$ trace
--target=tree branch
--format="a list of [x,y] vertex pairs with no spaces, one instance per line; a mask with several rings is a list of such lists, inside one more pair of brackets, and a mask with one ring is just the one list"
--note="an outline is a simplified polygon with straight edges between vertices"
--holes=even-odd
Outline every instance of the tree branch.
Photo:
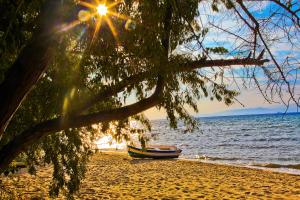
[[60,117],[43,122],[32,127],[26,130],[17,136],[12,140],[1,148],[0,153],[0,174],[19,153],[26,150],[28,147],[41,138],[46,136],[52,133],[58,132],[70,128],[77,128],[90,125],[96,123],[100,123],[124,119],[128,117],[139,113],[159,104],[161,95],[163,90],[163,81],[158,77],[157,86],[153,94],[149,97],[133,104],[119,108],[101,111],[97,113],[66,118]]
[[[118,83],[110,86],[106,86],[96,95],[87,100],[76,108],[70,111],[67,115],[73,116],[77,115],[99,102],[103,101],[107,98],[115,95],[122,91],[130,85],[140,82],[144,80],[153,74],[154,74],[155,70],[149,71],[139,73],[126,78],[122,80]],[[182,65],[178,64],[169,70],[172,70],[163,72],[165,73],[169,72],[173,73],[186,71],[190,71],[196,69],[218,66],[220,67],[224,66],[241,65],[256,65],[260,66],[269,61],[268,59],[262,59],[245,58],[241,59],[231,59],[223,60],[225,59],[213,60],[204,60],[192,61],[181,64]]]

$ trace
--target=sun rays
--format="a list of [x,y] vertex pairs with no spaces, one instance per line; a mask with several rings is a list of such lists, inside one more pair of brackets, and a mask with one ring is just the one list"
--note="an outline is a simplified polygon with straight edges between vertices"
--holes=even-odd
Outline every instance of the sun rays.
[[89,10],[82,10],[78,13],[78,17],[79,21],[83,23],[88,21],[92,19],[94,19],[95,23],[94,34],[93,32],[92,43],[95,40],[98,34],[103,23],[104,22],[107,24],[113,35],[116,41],[118,41],[118,33],[115,27],[114,27],[112,19],[109,17],[115,17],[124,20],[129,20],[129,17],[113,11],[113,8],[123,2],[123,1],[118,0],[111,3],[109,3],[106,1],[93,0],[91,1],[81,1],[82,0],[78,1],[79,6],[80,5],[87,8]]

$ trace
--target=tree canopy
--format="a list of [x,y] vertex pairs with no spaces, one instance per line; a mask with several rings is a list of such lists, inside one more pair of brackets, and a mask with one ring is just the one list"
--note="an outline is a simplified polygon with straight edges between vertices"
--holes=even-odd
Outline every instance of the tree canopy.
[[[142,112],[152,107],[166,110],[171,127],[176,128],[177,120],[182,120],[190,132],[198,125],[187,111],[187,106],[197,112],[199,100],[207,98],[231,105],[239,93],[239,87],[257,87],[265,99],[270,102],[279,100],[287,105],[294,102],[299,108],[299,96],[297,74],[300,68],[297,51],[299,51],[300,3],[296,0],[283,1],[277,0],[247,2],[240,0],[175,0],[141,1],[130,0],[120,1],[68,0],[34,1],[13,1],[1,0],[0,15],[0,169],[2,173],[14,159],[25,158],[31,172],[35,172],[35,166],[42,164],[52,164],[54,170],[50,194],[56,196],[62,189],[70,198],[79,188],[80,180],[84,177],[85,165],[92,150],[95,139],[104,133],[111,134],[118,140],[129,138],[132,133],[141,133],[151,129],[150,123]],[[98,3],[107,4],[108,12],[106,16],[99,15],[97,9]],[[145,126],[142,130],[130,126],[131,119],[139,120]],[[277,48],[290,47],[279,52]]]

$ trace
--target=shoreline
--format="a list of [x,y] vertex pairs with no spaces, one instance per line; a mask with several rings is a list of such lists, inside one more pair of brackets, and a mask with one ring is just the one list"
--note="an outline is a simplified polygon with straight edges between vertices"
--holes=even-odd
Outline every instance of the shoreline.
[[[213,161],[207,160],[209,161],[193,159],[179,158],[181,161],[181,159],[183,160],[195,162],[207,163],[211,164],[229,166],[238,167],[251,169],[255,169],[260,170],[273,172],[278,173],[288,174],[295,175],[299,175],[300,177],[300,170],[292,168],[278,167],[268,167],[256,165],[238,164],[233,163],[229,163]],[[267,163],[266,165],[268,165]]]
[[[176,159],[161,160],[157,159],[132,159],[124,152],[101,152],[94,155],[88,164],[86,176],[82,181],[79,193],[75,197],[75,199],[182,199],[283,199],[300,199],[300,176],[257,169],[227,165],[216,164]],[[39,169],[36,176],[29,175],[28,173],[19,174],[15,174],[8,177],[1,177],[2,184],[11,191],[15,191],[18,199],[25,199],[36,198],[45,199],[49,198],[48,193],[48,189],[52,176],[52,169],[49,167]],[[65,199],[62,195],[57,199]]]
[[[281,167],[286,165],[272,164],[268,164],[270,163],[264,164],[256,164],[252,165],[246,164],[240,163],[242,164],[231,163],[221,162],[210,160],[186,158],[179,158],[179,160],[183,160],[195,162],[207,163],[211,164],[228,166],[239,167],[243,168],[256,169],[265,171],[269,171],[279,173],[287,174],[298,175],[300,176],[300,169],[291,168]],[[275,167],[268,167],[268,165],[275,165]],[[298,164],[297,165],[298,167]],[[267,166],[264,166],[265,165]]]
[[[291,168],[283,167],[289,165],[284,165],[269,163],[262,163],[264,164],[257,163],[252,165],[246,164],[241,163],[241,164],[232,163],[228,163],[219,161],[200,159],[194,158],[188,158],[180,157],[176,160],[190,161],[195,162],[208,163],[212,164],[230,166],[239,167],[252,169],[256,169],[261,170],[274,172],[287,174],[298,175],[300,176],[300,169]],[[109,150],[99,149],[98,152],[107,153],[120,153],[126,155],[128,155],[126,150],[122,149],[114,150]],[[268,167],[268,165],[273,165],[276,167]],[[297,166],[300,165],[300,164],[297,164]]]

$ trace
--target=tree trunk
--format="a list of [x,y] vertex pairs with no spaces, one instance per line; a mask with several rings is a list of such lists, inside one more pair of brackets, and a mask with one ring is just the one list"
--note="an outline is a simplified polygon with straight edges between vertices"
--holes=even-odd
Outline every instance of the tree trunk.
[[46,2],[38,18],[38,24],[37,28],[33,34],[31,41],[24,47],[14,63],[8,70],[4,80],[0,85],[0,139],[14,114],[20,105],[40,78],[43,73],[46,69],[53,56],[52,53],[52,48],[58,40],[58,35],[56,29],[60,18],[59,6],[61,6],[61,0],[52,0]]

